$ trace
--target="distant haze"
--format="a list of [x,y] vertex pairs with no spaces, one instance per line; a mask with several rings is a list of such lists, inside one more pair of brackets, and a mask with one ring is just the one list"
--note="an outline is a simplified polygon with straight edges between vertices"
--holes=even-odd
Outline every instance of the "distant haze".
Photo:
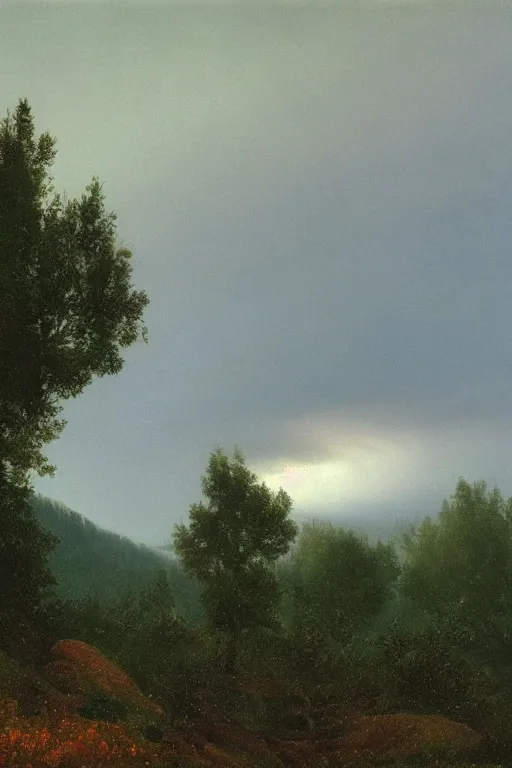
[[49,459],[59,467],[55,478],[36,479],[35,488],[103,526],[151,546],[168,543],[174,522],[187,521],[189,505],[201,499],[200,479],[217,444],[230,454],[238,443],[251,470],[276,490],[280,485],[292,495],[296,520],[435,515],[461,475],[471,482],[482,478],[511,496],[510,458],[512,454],[512,255],[512,16],[503,3],[381,2],[350,4],[221,2],[124,5],[107,2],[0,3],[0,117],[26,96],[33,110],[37,135],[47,129],[58,141],[53,185],[70,198],[80,196],[95,174],[103,182],[107,210],[117,212],[119,241],[133,250],[134,284],[149,293],[149,342],[129,349],[121,375],[96,381],[63,411],[68,423],[62,437],[48,448]]

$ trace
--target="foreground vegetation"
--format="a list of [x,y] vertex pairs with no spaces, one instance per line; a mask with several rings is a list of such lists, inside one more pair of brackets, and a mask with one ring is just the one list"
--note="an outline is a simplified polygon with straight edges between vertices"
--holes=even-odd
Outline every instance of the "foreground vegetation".
[[[155,571],[153,580],[142,589],[121,591],[114,601],[110,593],[50,603],[24,645],[18,644],[0,657],[0,756],[5,766],[135,765],[237,765],[260,766],[311,765],[437,765],[506,765],[512,750],[509,722],[512,701],[507,614],[495,611],[506,600],[506,568],[502,580],[490,566],[491,557],[497,568],[504,535],[499,520],[507,521],[510,505],[495,491],[488,493],[482,483],[471,486],[462,480],[437,521],[427,520],[401,541],[403,564],[398,568],[397,544],[370,546],[364,537],[326,524],[303,524],[294,552],[282,557],[273,569],[280,597],[277,620],[273,625],[240,627],[234,670],[232,629],[185,620],[176,609],[171,581],[164,570]],[[97,649],[106,661],[83,664],[90,669],[111,663],[129,676],[156,710],[142,715],[110,684],[98,689],[62,688],[62,678],[52,670],[55,643],[71,637]],[[460,591],[441,597],[447,566],[454,559]],[[472,557],[472,547],[485,540],[490,559]],[[423,594],[440,595],[426,607]],[[474,589],[485,577],[489,591]]]

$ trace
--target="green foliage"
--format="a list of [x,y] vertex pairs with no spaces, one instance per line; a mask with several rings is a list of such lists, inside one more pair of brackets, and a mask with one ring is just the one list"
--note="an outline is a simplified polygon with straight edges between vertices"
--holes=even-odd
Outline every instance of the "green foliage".
[[48,557],[57,540],[51,535],[41,529],[34,517],[29,503],[30,489],[26,486],[16,485],[12,479],[7,478],[5,469],[0,462],[0,647],[18,657],[30,649],[25,648],[30,638],[32,644],[39,644],[51,630],[50,616],[54,594],[55,581],[48,564]]
[[487,494],[484,481],[471,486],[461,478],[451,502],[444,501],[438,523],[426,518],[416,531],[413,527],[403,538],[405,558],[400,586],[400,595],[431,616],[445,617],[465,628],[475,647],[487,648],[487,657],[510,657],[506,629],[510,632],[510,618],[512,614],[512,539],[511,535],[512,499],[505,502],[497,488]]
[[56,594],[64,600],[80,599],[92,591],[101,594],[103,600],[117,599],[118,595],[128,587],[138,591],[148,585],[156,568],[164,568],[172,585],[178,612],[183,618],[201,621],[204,615],[199,600],[199,590],[194,580],[183,572],[176,561],[143,545],[138,545],[125,537],[102,529],[64,505],[36,494],[31,499],[31,505],[37,520],[43,528],[58,537],[59,542],[49,557],[49,563],[53,574],[57,580]]
[[[111,614],[117,623],[119,634],[119,640],[116,652],[128,669],[134,673],[138,680],[145,678],[152,691],[156,693],[154,682],[159,676],[168,677],[169,669],[175,666],[183,654],[184,646],[191,641],[190,632],[187,626],[177,614],[171,587],[164,569],[156,570],[153,579],[148,586],[142,589],[136,597],[129,592],[119,599]],[[158,652],[155,659],[156,648]]]
[[210,456],[207,475],[202,478],[202,489],[209,502],[207,506],[201,502],[190,507],[191,528],[175,524],[174,547],[186,571],[196,578],[204,587],[202,596],[212,627],[231,634],[231,646],[228,657],[228,666],[232,669],[235,662],[238,637],[241,631],[258,625],[276,626],[280,595],[275,572],[268,566],[286,552],[297,531],[297,525],[287,517],[291,509],[291,499],[282,489],[275,495],[264,484],[258,485],[256,476],[247,469],[241,452],[236,448],[232,461],[219,449]]
[[128,707],[125,703],[101,693],[90,695],[85,705],[79,710],[79,714],[86,719],[107,721],[112,723],[125,722],[128,716]]
[[145,621],[153,625],[161,627],[174,625],[177,619],[176,607],[171,586],[169,582],[168,575],[164,568],[158,568],[155,572],[153,578],[150,582],[141,592],[139,600],[139,612],[145,617]]
[[330,524],[313,524],[305,523],[302,529],[297,548],[290,557],[288,581],[293,593],[292,626],[305,628],[340,641],[346,641],[355,631],[368,624],[370,620],[378,614],[392,594],[391,589],[400,572],[397,557],[392,544],[384,545],[378,541],[377,546],[370,546],[366,538],[341,528],[335,528]]
[[19,101],[15,114],[3,119],[0,130],[0,314],[0,460],[18,483],[25,479],[29,470],[35,470],[41,475],[55,472],[41,452],[44,445],[58,437],[66,422],[55,417],[63,410],[58,401],[79,395],[95,376],[118,374],[124,364],[117,348],[131,346],[141,333],[146,339],[146,328],[140,325],[140,318],[149,301],[146,293],[131,290],[130,250],[115,248],[115,214],[105,215],[100,184],[95,177],[80,201],[71,201],[63,208],[59,194],[46,201],[53,188],[46,173],[56,157],[55,139],[45,132],[36,143],[31,109],[26,99]]
[[119,373],[123,364],[118,348],[133,345],[141,331],[145,340],[147,329],[139,324],[142,313],[149,301],[145,293],[131,290],[130,251],[115,248],[115,214],[105,215],[100,184],[95,178],[80,201],[71,201],[64,209],[59,196],[46,200],[53,188],[46,173],[56,157],[55,140],[46,132],[36,141],[31,109],[27,100],[20,100],[13,116],[9,115],[0,124],[0,561],[2,570],[0,581],[0,642],[4,648],[12,644],[16,653],[36,641],[35,635],[51,635],[62,615],[62,606],[49,600],[49,590],[56,585],[47,559],[58,540],[39,526],[30,507],[29,471],[34,470],[41,475],[55,473],[42,452],[43,446],[58,437],[66,422],[57,418],[62,409],[59,401],[78,396],[94,377]]
[[114,599],[110,595],[107,599],[97,590],[78,600],[68,602],[68,634],[75,638],[91,644],[126,671],[146,694],[151,694],[171,713],[186,715],[198,709],[197,691],[206,681],[205,673],[209,661],[204,651],[204,643],[199,630],[191,629],[177,614],[170,584],[164,570],[156,570],[150,583],[138,590],[128,588]]
[[394,694],[401,708],[420,714],[434,713],[457,719],[470,717],[474,712],[471,691],[471,683],[474,673],[469,659],[460,653],[460,649],[455,646],[450,632],[439,623],[430,625],[417,630],[412,630],[397,622],[386,635],[380,639],[380,646],[384,652],[384,662],[387,673],[386,689],[388,697]]
[[124,663],[137,664],[140,670],[145,666],[148,659],[154,660],[156,647],[158,650],[158,658],[165,656],[178,641],[185,639],[186,626],[177,614],[171,587],[165,569],[156,569],[150,582],[138,590],[128,587],[115,597],[101,593],[99,589],[95,589],[78,599],[67,601],[68,614],[68,625],[75,638],[94,645],[108,654],[123,657]]
[[234,622],[234,610],[236,610],[236,625],[242,629],[247,630],[257,627],[275,628],[279,627],[278,610],[280,595],[278,583],[273,573],[264,563],[255,562],[237,572],[236,582],[233,577],[233,571],[222,571],[206,585],[201,598],[207,608],[211,623],[216,628],[221,630],[232,627]]
[[66,612],[66,623],[67,633],[63,634],[90,644],[105,652],[115,652],[122,640],[123,634],[122,628],[116,620],[114,607],[112,603],[108,604],[98,590],[91,590],[89,593],[77,599],[64,601]]

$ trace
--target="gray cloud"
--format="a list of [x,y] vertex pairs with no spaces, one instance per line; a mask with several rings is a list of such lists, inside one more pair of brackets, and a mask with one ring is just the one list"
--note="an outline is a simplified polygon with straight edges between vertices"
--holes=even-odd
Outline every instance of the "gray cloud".
[[496,483],[510,495],[508,466],[512,380],[509,295],[512,104],[512,25],[499,6],[413,4],[406,8],[280,8],[253,5],[245,10],[165,7],[3,8],[0,17],[0,90],[4,113],[26,94],[33,108],[38,132],[48,130],[58,138],[55,187],[77,197],[96,173],[105,184],[106,206],[118,213],[118,235],[134,252],[134,281],[152,297],[147,316],[151,342],[127,350],[125,370],[115,379],[99,380],[64,409],[69,427],[48,452],[60,469],[55,479],[36,480],[36,489],[61,500],[98,523],[148,543],[161,543],[200,494],[200,477],[217,443],[230,452],[238,442],[251,467],[276,488],[281,481],[295,500],[296,515],[382,517],[435,511],[461,475]]

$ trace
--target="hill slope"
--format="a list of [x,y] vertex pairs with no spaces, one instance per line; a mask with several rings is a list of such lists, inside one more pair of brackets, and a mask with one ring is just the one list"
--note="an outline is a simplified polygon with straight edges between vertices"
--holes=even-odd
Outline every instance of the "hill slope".
[[60,598],[73,599],[94,590],[104,599],[127,587],[140,588],[147,583],[157,568],[165,568],[172,586],[178,611],[185,619],[198,620],[203,614],[198,598],[198,590],[194,582],[180,569],[179,565],[167,552],[140,545],[123,536],[100,528],[63,504],[35,493],[32,502],[32,507],[36,518],[42,527],[58,537],[59,543],[50,557],[50,566],[58,582],[57,593]]

